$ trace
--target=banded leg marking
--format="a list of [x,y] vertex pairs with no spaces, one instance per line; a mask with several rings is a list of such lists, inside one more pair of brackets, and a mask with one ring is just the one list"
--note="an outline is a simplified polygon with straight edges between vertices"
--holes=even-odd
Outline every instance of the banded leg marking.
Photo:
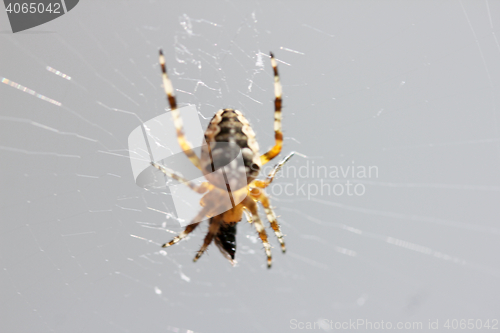
[[[202,221],[193,223],[187,225],[184,231],[183,231],[177,236],[169,242],[162,245],[163,249],[164,248],[168,247],[177,243],[191,233],[201,222]],[[203,207],[203,208],[193,220],[194,221],[200,220],[203,219],[210,210],[210,208],[208,207]]]
[[274,120],[275,141],[275,145],[269,151],[264,154],[260,156],[262,166],[268,162],[275,157],[281,152],[283,140],[282,127],[281,123],[282,121],[282,116],[281,112],[282,106],[282,88],[279,76],[277,67],[277,63],[272,53],[270,53],[271,63],[273,68],[274,76],[275,107]]
[[267,265],[270,269],[272,262],[271,249],[270,245],[268,241],[268,237],[263,224],[258,214],[257,208],[256,204],[251,197],[246,197],[243,203],[246,208],[248,208],[252,215],[253,220],[253,224],[255,227],[263,244],[267,258]]
[[159,62],[161,66],[163,84],[165,93],[171,109],[171,113],[173,118],[179,144],[186,155],[189,159],[197,168],[201,170],[201,166],[200,161],[198,157],[192,149],[192,145],[186,140],[184,132],[182,119],[179,112],[177,108],[177,104],[174,92],[173,86],[168,76],[166,68],[165,59],[162,51],[160,48],[159,55]]
[[154,162],[151,162],[152,166],[164,173],[167,176],[182,183],[183,183],[193,190],[200,194],[204,193],[209,190],[213,189],[213,185],[207,182],[203,182],[202,184],[198,185],[188,180],[177,174],[172,170]]

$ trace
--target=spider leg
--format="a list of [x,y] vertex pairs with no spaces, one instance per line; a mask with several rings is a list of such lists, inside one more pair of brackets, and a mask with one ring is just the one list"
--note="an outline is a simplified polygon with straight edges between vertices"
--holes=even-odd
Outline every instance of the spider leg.
[[281,246],[282,252],[285,253],[286,249],[282,233],[275,214],[272,208],[271,208],[269,199],[262,189],[258,189],[260,190],[254,191],[253,197],[261,203],[263,207],[270,224],[276,235]]
[[248,222],[251,223],[253,222],[252,217],[250,211],[246,208],[244,206],[243,211],[244,213]]
[[208,182],[203,182],[202,184],[198,185],[188,180],[177,174],[172,170],[154,162],[151,162],[152,166],[153,166],[162,172],[167,176],[182,183],[183,183],[196,192],[201,194],[205,192],[214,188],[214,186]]
[[214,218],[212,219],[211,219],[208,232],[204,240],[204,242],[202,246],[198,252],[193,260],[195,262],[199,259],[206,250],[212,241],[214,237],[218,232],[220,227],[219,220],[215,218]]
[[209,212],[211,208],[209,207],[203,207],[201,211],[198,214],[193,220],[194,221],[200,221],[200,222],[190,223],[192,224],[187,225],[184,231],[183,231],[177,236],[169,242],[162,245],[165,248],[175,244],[184,238],[192,232],[201,222],[201,218],[202,220]]
[[262,166],[268,162],[275,157],[281,152],[283,139],[281,120],[282,120],[281,110],[282,106],[282,87],[281,85],[277,67],[277,63],[272,53],[270,53],[271,63],[273,68],[274,76],[275,105],[274,121],[275,141],[275,145],[269,151],[264,154],[260,156]]
[[265,181],[258,180],[254,180],[251,184],[250,186],[254,185],[260,188],[265,188],[270,185],[276,175],[281,169],[286,162],[293,156],[294,156],[295,152],[291,152],[290,154],[286,156],[283,160],[276,165],[274,167],[267,177]]
[[167,74],[164,55],[160,48],[159,55],[159,62],[161,66],[163,83],[164,89],[171,109],[171,113],[173,118],[177,134],[178,142],[182,149],[189,159],[197,168],[201,170],[201,165],[198,156],[193,152],[191,144],[186,140],[183,128],[183,123],[178,110],[177,109],[177,104],[172,84]]
[[267,233],[266,233],[264,225],[261,220],[258,214],[257,206],[254,200],[250,197],[246,197],[243,202],[243,205],[252,213],[253,223],[260,237],[264,247],[267,257],[267,264],[269,269],[272,263],[271,250],[270,243],[269,245],[268,238]]

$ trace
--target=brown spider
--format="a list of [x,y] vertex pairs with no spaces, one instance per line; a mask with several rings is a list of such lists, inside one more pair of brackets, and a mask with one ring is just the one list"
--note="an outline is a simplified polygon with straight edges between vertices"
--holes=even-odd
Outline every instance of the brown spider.
[[[285,246],[282,234],[274,212],[271,207],[269,199],[264,190],[273,180],[276,174],[287,161],[293,156],[293,152],[276,165],[264,181],[256,179],[262,166],[274,158],[281,152],[283,137],[281,126],[282,89],[278,73],[276,60],[271,52],[270,57],[274,73],[275,108],[274,119],[275,145],[263,155],[259,155],[259,148],[253,131],[248,122],[241,112],[233,109],[222,109],[217,112],[210,122],[205,133],[206,145],[202,147],[201,159],[195,154],[190,143],[186,140],[172,84],[167,74],[163,53],[160,49],[159,61],[161,66],[164,89],[171,109],[179,145],[192,163],[203,172],[208,181],[198,185],[185,179],[171,170],[152,161],[152,165],[166,175],[185,184],[198,193],[204,194],[200,201],[202,208],[194,219],[181,233],[168,243],[162,245],[168,247],[178,242],[194,230],[205,217],[209,217],[209,229],[202,246],[196,255],[194,261],[198,260],[213,240],[224,256],[234,265],[234,257],[236,249],[236,224],[241,220],[244,212],[248,221],[254,225],[264,246],[267,257],[267,264],[270,268],[272,262],[270,247],[264,225],[259,217],[256,203],[260,202],[263,207],[271,226],[280,242],[282,251],[285,252]],[[225,183],[221,183],[210,177],[214,168],[214,163],[219,159],[219,164],[231,161],[240,151],[242,155],[244,166],[240,165],[237,171],[243,171],[246,175],[246,182],[235,187],[235,174],[224,175]],[[220,213],[222,199],[228,192],[232,195],[233,205],[224,212]]]

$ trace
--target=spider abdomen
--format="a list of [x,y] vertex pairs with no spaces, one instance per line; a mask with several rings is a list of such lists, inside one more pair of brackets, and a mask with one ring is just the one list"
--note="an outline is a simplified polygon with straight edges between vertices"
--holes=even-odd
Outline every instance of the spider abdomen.
[[[247,184],[255,179],[259,173],[261,164],[259,154],[259,148],[254,133],[247,120],[240,111],[229,109],[221,109],[213,117],[205,133],[205,139],[210,149],[203,149],[201,164],[206,176],[211,172],[223,166],[229,165],[230,167],[239,168],[234,170],[235,178],[237,173],[245,172]],[[244,165],[231,164],[240,152],[241,153]]]

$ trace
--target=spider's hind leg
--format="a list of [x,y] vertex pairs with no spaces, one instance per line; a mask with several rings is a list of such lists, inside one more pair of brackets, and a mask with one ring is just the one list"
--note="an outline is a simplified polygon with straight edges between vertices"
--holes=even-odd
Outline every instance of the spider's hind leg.
[[275,144],[269,151],[264,154],[260,156],[261,162],[262,165],[266,164],[280,153],[283,145],[282,120],[281,110],[282,108],[282,87],[281,85],[277,67],[277,63],[272,53],[270,53],[270,57],[274,75],[274,81],[275,103],[274,123],[275,137]]
[[173,118],[177,134],[178,142],[182,149],[189,159],[197,168],[201,170],[201,165],[200,161],[198,157],[194,152],[191,144],[187,140],[184,133],[183,124],[180,114],[177,108],[177,103],[174,92],[173,86],[168,76],[166,68],[165,59],[162,51],[160,48],[159,55],[159,62],[161,67],[163,84],[166,95],[171,109],[171,113]]

